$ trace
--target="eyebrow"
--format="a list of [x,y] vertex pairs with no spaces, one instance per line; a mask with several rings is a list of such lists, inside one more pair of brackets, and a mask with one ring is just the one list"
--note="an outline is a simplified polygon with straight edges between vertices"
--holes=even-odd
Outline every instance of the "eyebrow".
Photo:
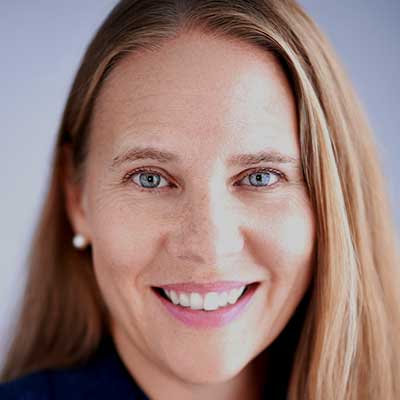
[[[150,146],[136,146],[113,158],[111,165],[112,170],[118,167],[125,163],[138,160],[149,159],[155,160],[161,163],[176,162],[180,162],[181,160],[177,154]],[[254,153],[235,154],[230,156],[227,161],[228,165],[236,165],[245,166],[257,164],[261,162],[271,162],[281,164],[293,164],[295,165],[299,163],[299,159],[295,157],[287,155],[275,150],[271,150],[267,151],[261,151]]]

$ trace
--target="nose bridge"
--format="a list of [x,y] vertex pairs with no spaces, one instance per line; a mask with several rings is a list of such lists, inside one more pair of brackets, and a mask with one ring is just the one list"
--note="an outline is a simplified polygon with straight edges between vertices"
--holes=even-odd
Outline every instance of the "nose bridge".
[[221,179],[215,179],[200,187],[199,184],[193,192],[188,209],[181,227],[182,242],[181,247],[181,251],[184,257],[193,259],[197,262],[210,264],[216,263],[219,257],[226,257],[240,252],[243,246],[243,238],[241,232],[240,219],[232,199],[232,195],[227,189]]

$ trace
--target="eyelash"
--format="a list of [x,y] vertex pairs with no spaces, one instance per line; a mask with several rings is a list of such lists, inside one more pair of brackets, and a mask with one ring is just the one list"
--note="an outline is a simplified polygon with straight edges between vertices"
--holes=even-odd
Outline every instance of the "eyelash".
[[[270,168],[263,167],[258,169],[252,170],[242,177],[242,175],[239,179],[239,181],[250,175],[252,175],[260,172],[264,172],[273,173],[279,177],[278,182],[268,186],[260,186],[259,189],[255,186],[245,185],[254,188],[249,190],[272,190],[270,187],[274,188],[281,183],[281,179],[287,180],[285,174],[277,170]],[[122,183],[126,183],[134,175],[144,172],[152,173],[156,175],[160,175],[166,179],[163,174],[154,169],[147,167],[142,167],[129,172],[122,178]],[[138,188],[139,191],[144,192],[150,192],[153,194],[159,194],[172,187],[176,185],[170,183],[168,186],[161,188],[144,188],[134,183]],[[241,186],[236,184],[233,186]]]

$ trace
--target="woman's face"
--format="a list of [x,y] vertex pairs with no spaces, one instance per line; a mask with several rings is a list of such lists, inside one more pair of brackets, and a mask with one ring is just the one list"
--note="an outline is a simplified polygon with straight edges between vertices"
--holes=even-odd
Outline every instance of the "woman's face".
[[[272,55],[250,45],[200,34],[186,33],[171,41],[160,50],[128,56],[112,71],[101,92],[93,116],[85,186],[77,203],[69,202],[69,213],[75,229],[88,237],[92,245],[94,269],[103,296],[112,316],[112,332],[121,356],[131,369],[194,383],[227,381],[238,374],[280,334],[307,290],[311,279],[314,242],[314,219],[301,169],[295,103],[286,78]],[[236,303],[214,309],[225,302],[233,286],[204,286],[222,281],[243,284],[255,282]],[[176,305],[160,296],[154,289],[180,283],[175,290],[184,305]],[[169,155],[157,160],[154,152],[134,152],[139,147],[150,147]],[[239,154],[257,154],[266,153],[266,159],[238,158]],[[199,310],[206,292],[216,292],[208,297],[206,310]],[[144,167],[150,171],[134,172]]]

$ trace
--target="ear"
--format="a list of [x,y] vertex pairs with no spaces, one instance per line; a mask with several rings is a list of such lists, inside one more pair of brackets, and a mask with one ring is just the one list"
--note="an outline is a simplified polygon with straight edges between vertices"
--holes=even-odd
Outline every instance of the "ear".
[[73,176],[74,169],[73,166],[72,149],[70,144],[64,144],[62,148],[63,157],[62,168],[62,183],[64,192],[65,204],[66,209],[74,234],[79,233],[85,236],[91,242],[91,235],[87,218],[87,206],[86,197],[82,186],[74,181]]

